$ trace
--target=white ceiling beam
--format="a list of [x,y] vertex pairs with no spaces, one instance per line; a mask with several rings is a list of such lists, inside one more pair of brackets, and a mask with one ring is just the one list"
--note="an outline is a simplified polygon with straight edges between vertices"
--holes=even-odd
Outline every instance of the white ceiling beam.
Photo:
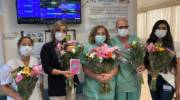
[[[143,3],[141,2],[141,4],[144,4],[147,6],[143,7],[145,6],[141,7],[138,7],[138,13],[143,12],[144,12],[155,9],[163,8],[173,6],[180,5],[180,0],[173,0],[166,2],[158,2],[158,0],[157,0],[156,4],[154,1],[154,4],[150,5],[149,3],[149,5],[145,3],[146,0],[144,0],[144,2]],[[138,2],[142,1],[142,0],[141,0]],[[147,1],[147,3],[148,3],[148,2]],[[139,3],[138,3],[138,4],[139,4]]]

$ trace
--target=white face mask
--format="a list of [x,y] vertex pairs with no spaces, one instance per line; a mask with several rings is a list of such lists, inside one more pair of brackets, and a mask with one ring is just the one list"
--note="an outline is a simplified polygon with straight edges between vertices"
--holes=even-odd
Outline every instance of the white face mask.
[[61,41],[65,38],[65,34],[61,32],[56,32],[55,35],[55,39],[59,41]]
[[128,29],[118,29],[118,34],[122,37],[126,37],[128,34]]
[[155,35],[159,38],[164,38],[166,36],[167,32],[167,30],[161,30],[157,29],[155,32]]
[[20,46],[19,50],[21,55],[26,56],[30,56],[32,52],[32,46]]

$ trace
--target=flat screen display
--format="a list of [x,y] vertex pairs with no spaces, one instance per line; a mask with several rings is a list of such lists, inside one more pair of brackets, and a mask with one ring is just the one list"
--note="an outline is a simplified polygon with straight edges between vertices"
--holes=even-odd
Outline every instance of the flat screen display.
[[18,24],[53,24],[55,21],[60,20],[61,20],[67,23],[72,24],[77,24],[81,23],[81,0],[16,0],[16,6],[17,16],[17,20]]

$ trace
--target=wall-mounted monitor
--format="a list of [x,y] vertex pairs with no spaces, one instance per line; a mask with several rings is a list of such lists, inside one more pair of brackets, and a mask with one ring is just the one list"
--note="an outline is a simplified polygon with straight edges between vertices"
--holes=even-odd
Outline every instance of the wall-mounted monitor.
[[67,23],[72,24],[80,24],[81,22],[81,0],[16,0],[16,6],[17,16],[17,20],[18,24],[53,24],[55,21],[60,20],[61,20]]

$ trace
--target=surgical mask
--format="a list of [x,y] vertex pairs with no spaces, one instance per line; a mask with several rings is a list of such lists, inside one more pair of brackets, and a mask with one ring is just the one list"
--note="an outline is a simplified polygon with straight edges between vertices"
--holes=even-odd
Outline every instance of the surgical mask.
[[55,39],[59,41],[61,41],[65,38],[65,34],[61,32],[56,32],[55,35]]
[[161,30],[157,29],[155,32],[155,35],[159,38],[164,38],[166,36],[167,32],[167,30]]
[[106,36],[104,35],[97,35],[96,34],[95,39],[96,44],[103,44],[106,39]]
[[128,35],[128,29],[118,29],[118,34],[122,37],[124,37]]
[[30,56],[32,52],[32,46],[20,46],[20,49],[19,50],[21,55],[26,56]]

